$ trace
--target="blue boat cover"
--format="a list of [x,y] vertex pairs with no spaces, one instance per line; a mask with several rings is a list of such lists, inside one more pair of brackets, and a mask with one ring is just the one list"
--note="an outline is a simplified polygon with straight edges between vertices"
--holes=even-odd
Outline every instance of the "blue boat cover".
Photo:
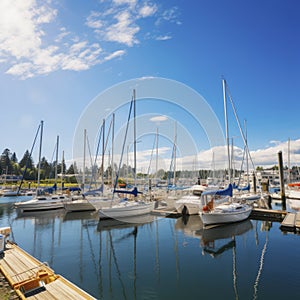
[[228,196],[232,196],[232,193],[233,189],[232,184],[229,184],[227,188],[218,190],[208,190],[203,192],[202,194],[203,196],[206,195],[211,195]]
[[239,191],[243,191],[250,190],[250,184],[248,184],[248,185],[244,187],[240,187],[234,183],[233,184],[233,188],[238,190]]
[[91,195],[96,195],[103,192],[103,186],[100,186],[98,189],[90,190],[86,192],[83,193],[84,196]]
[[138,187],[134,187],[134,189],[130,191],[126,190],[114,190],[114,193],[120,193],[129,194],[133,194],[136,198],[138,194],[142,194],[142,192],[139,192],[137,188]]
[[57,186],[56,183],[51,187],[43,188],[42,192],[44,193],[48,193],[51,194],[55,191],[57,190]]

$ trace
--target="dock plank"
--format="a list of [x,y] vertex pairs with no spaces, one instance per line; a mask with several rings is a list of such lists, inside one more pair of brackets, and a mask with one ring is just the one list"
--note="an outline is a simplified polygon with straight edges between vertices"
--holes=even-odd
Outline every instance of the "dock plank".
[[47,285],[47,290],[51,292],[52,290],[53,294],[55,294],[59,295],[59,299],[58,297],[57,300],[61,299],[70,300],[85,300],[86,298],[82,296],[72,289],[66,285],[59,279],[58,279],[53,282]]
[[285,217],[281,224],[282,229],[283,228],[287,228],[292,229],[295,227],[296,214],[294,213],[288,213]]
[[4,257],[0,261],[0,270],[17,293],[21,293],[23,295],[20,288],[24,285],[24,281],[31,283],[33,279],[36,280],[38,271],[42,271],[47,276],[48,280],[40,279],[45,281],[45,290],[39,292],[34,295],[26,297],[29,300],[92,300],[96,299],[63,277],[58,275],[55,275],[53,270],[30,255],[15,244],[8,243],[4,253],[5,253]]
[[300,212],[297,212],[295,220],[295,225],[296,229],[300,229]]

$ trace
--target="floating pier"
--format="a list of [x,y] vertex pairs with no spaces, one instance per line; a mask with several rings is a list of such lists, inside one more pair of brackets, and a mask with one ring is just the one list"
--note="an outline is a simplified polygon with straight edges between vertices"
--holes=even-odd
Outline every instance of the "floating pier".
[[284,231],[299,232],[300,232],[300,212],[296,212],[298,213],[288,213],[285,217],[281,224],[280,229]]
[[[287,213],[286,211],[257,208],[253,208],[252,212],[251,213],[250,218],[253,219],[265,220],[281,222],[283,220]],[[155,215],[163,216],[173,218],[177,218],[182,216],[182,213],[178,213],[175,209],[176,208],[161,208],[157,209],[154,209],[151,213]]]
[[151,211],[151,214],[159,216],[162,216],[172,218],[177,218],[182,216],[182,213],[178,213],[175,209],[165,208],[159,208]]
[[8,241],[5,245],[5,249],[1,252],[0,265],[0,271],[5,277],[9,284],[19,297],[22,300],[70,300],[92,300],[96,299],[63,277],[54,273],[54,271],[46,264],[39,261],[30,255],[15,244]]
[[285,217],[287,213],[287,212],[282,210],[278,210],[259,208],[253,208],[252,213],[251,211],[250,218],[253,219],[263,220],[270,221],[274,221],[281,222]]

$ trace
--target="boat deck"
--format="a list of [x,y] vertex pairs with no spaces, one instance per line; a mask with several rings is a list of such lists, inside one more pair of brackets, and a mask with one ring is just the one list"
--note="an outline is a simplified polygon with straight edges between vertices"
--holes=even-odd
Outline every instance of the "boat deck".
[[59,275],[55,274],[53,270],[47,265],[42,263],[30,255],[15,244],[7,242],[3,257],[0,260],[0,270],[6,278],[11,286],[16,292],[21,299],[26,299],[30,300],[32,299],[41,300],[45,299],[49,300],[53,299],[62,300],[60,299],[72,300],[96,299],[66,279]]

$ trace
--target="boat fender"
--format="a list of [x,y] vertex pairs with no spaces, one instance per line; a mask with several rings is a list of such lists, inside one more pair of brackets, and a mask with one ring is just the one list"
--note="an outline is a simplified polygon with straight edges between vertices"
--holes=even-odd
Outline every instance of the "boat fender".
[[202,212],[207,212],[209,209],[210,208],[206,205],[204,205],[202,209],[204,211]]

